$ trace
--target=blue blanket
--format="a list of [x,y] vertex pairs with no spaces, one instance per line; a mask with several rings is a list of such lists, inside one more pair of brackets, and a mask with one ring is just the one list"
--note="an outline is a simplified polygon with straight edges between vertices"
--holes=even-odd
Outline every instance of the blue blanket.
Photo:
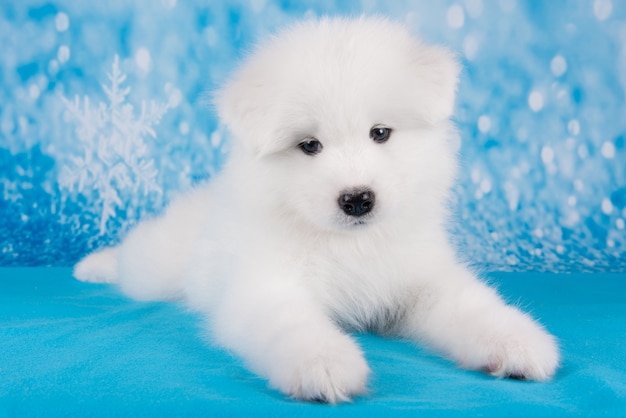
[[245,369],[239,360],[213,345],[203,331],[201,318],[177,305],[162,303],[139,303],[121,296],[114,287],[81,283],[73,280],[69,268],[0,268],[0,416],[182,416],[197,415],[220,416],[335,416],[441,415],[524,416],[626,416],[626,274],[559,275],[518,273],[489,275],[507,298],[530,311],[560,338],[565,362],[553,382],[535,383],[494,379],[479,373],[460,370],[451,363],[406,342],[388,340],[369,335],[355,336],[363,347],[373,372],[369,394],[345,405],[334,406],[299,403],[285,398]]

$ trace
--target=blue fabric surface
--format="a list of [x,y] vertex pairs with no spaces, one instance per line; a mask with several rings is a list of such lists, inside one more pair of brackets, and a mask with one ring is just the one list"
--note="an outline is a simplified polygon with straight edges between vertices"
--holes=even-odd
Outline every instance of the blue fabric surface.
[[80,283],[71,279],[71,270],[64,268],[0,268],[0,416],[168,416],[193,415],[226,416],[234,415],[287,416],[349,415],[354,416],[411,415],[554,416],[626,416],[626,274],[589,274],[567,275],[512,273],[491,275],[490,279],[510,301],[519,303],[541,320],[561,340],[564,362],[554,381],[545,384],[493,379],[482,374],[460,370],[448,362],[406,342],[387,340],[369,335],[355,336],[363,347],[373,372],[370,394],[346,405],[335,406],[304,404],[289,400],[267,387],[265,382],[248,372],[238,360],[212,345],[203,333],[201,318],[174,304],[134,302],[120,295],[114,287]]

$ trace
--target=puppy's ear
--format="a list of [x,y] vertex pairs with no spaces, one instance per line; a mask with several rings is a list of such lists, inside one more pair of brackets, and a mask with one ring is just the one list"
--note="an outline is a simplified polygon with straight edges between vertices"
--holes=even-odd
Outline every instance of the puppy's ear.
[[220,120],[234,135],[237,141],[243,145],[250,152],[257,155],[272,153],[277,146],[276,135],[272,131],[276,125],[274,121],[276,114],[275,110],[276,98],[268,94],[264,75],[250,74],[250,68],[244,67],[217,92],[214,98],[214,104],[217,109]]
[[417,93],[420,97],[418,103],[422,107],[421,111],[428,123],[438,123],[450,117],[454,109],[456,92],[461,68],[454,54],[445,48],[437,46],[430,46],[420,45],[416,48],[415,71],[418,81]]

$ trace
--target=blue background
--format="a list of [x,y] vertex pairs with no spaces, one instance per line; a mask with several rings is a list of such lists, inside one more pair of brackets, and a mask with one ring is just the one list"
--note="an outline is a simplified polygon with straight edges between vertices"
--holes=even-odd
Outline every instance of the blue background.
[[0,265],[70,265],[89,250],[117,241],[140,217],[159,212],[171,197],[218,172],[228,146],[228,134],[219,127],[209,103],[210,91],[219,86],[254,40],[304,16],[381,14],[403,22],[429,42],[444,43],[457,53],[464,64],[455,119],[461,134],[462,169],[455,193],[452,228],[458,247],[469,260],[486,271],[571,271],[622,272],[626,270],[626,2],[605,0],[539,1],[493,0],[417,1],[270,1],[111,0],[106,2],[7,0],[0,8]]

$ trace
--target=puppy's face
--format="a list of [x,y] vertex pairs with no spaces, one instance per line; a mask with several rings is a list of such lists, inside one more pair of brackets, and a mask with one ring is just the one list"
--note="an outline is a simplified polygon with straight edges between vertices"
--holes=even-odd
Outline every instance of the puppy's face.
[[444,197],[454,172],[454,158],[448,143],[449,127],[446,121],[452,110],[458,67],[446,51],[423,45],[411,37],[402,27],[381,19],[366,19],[347,21],[337,19],[305,23],[284,31],[252,55],[233,79],[222,91],[217,102],[221,117],[241,143],[240,150],[254,158],[262,169],[259,176],[278,207],[287,216],[295,216],[325,230],[350,230],[362,228],[439,201]]

